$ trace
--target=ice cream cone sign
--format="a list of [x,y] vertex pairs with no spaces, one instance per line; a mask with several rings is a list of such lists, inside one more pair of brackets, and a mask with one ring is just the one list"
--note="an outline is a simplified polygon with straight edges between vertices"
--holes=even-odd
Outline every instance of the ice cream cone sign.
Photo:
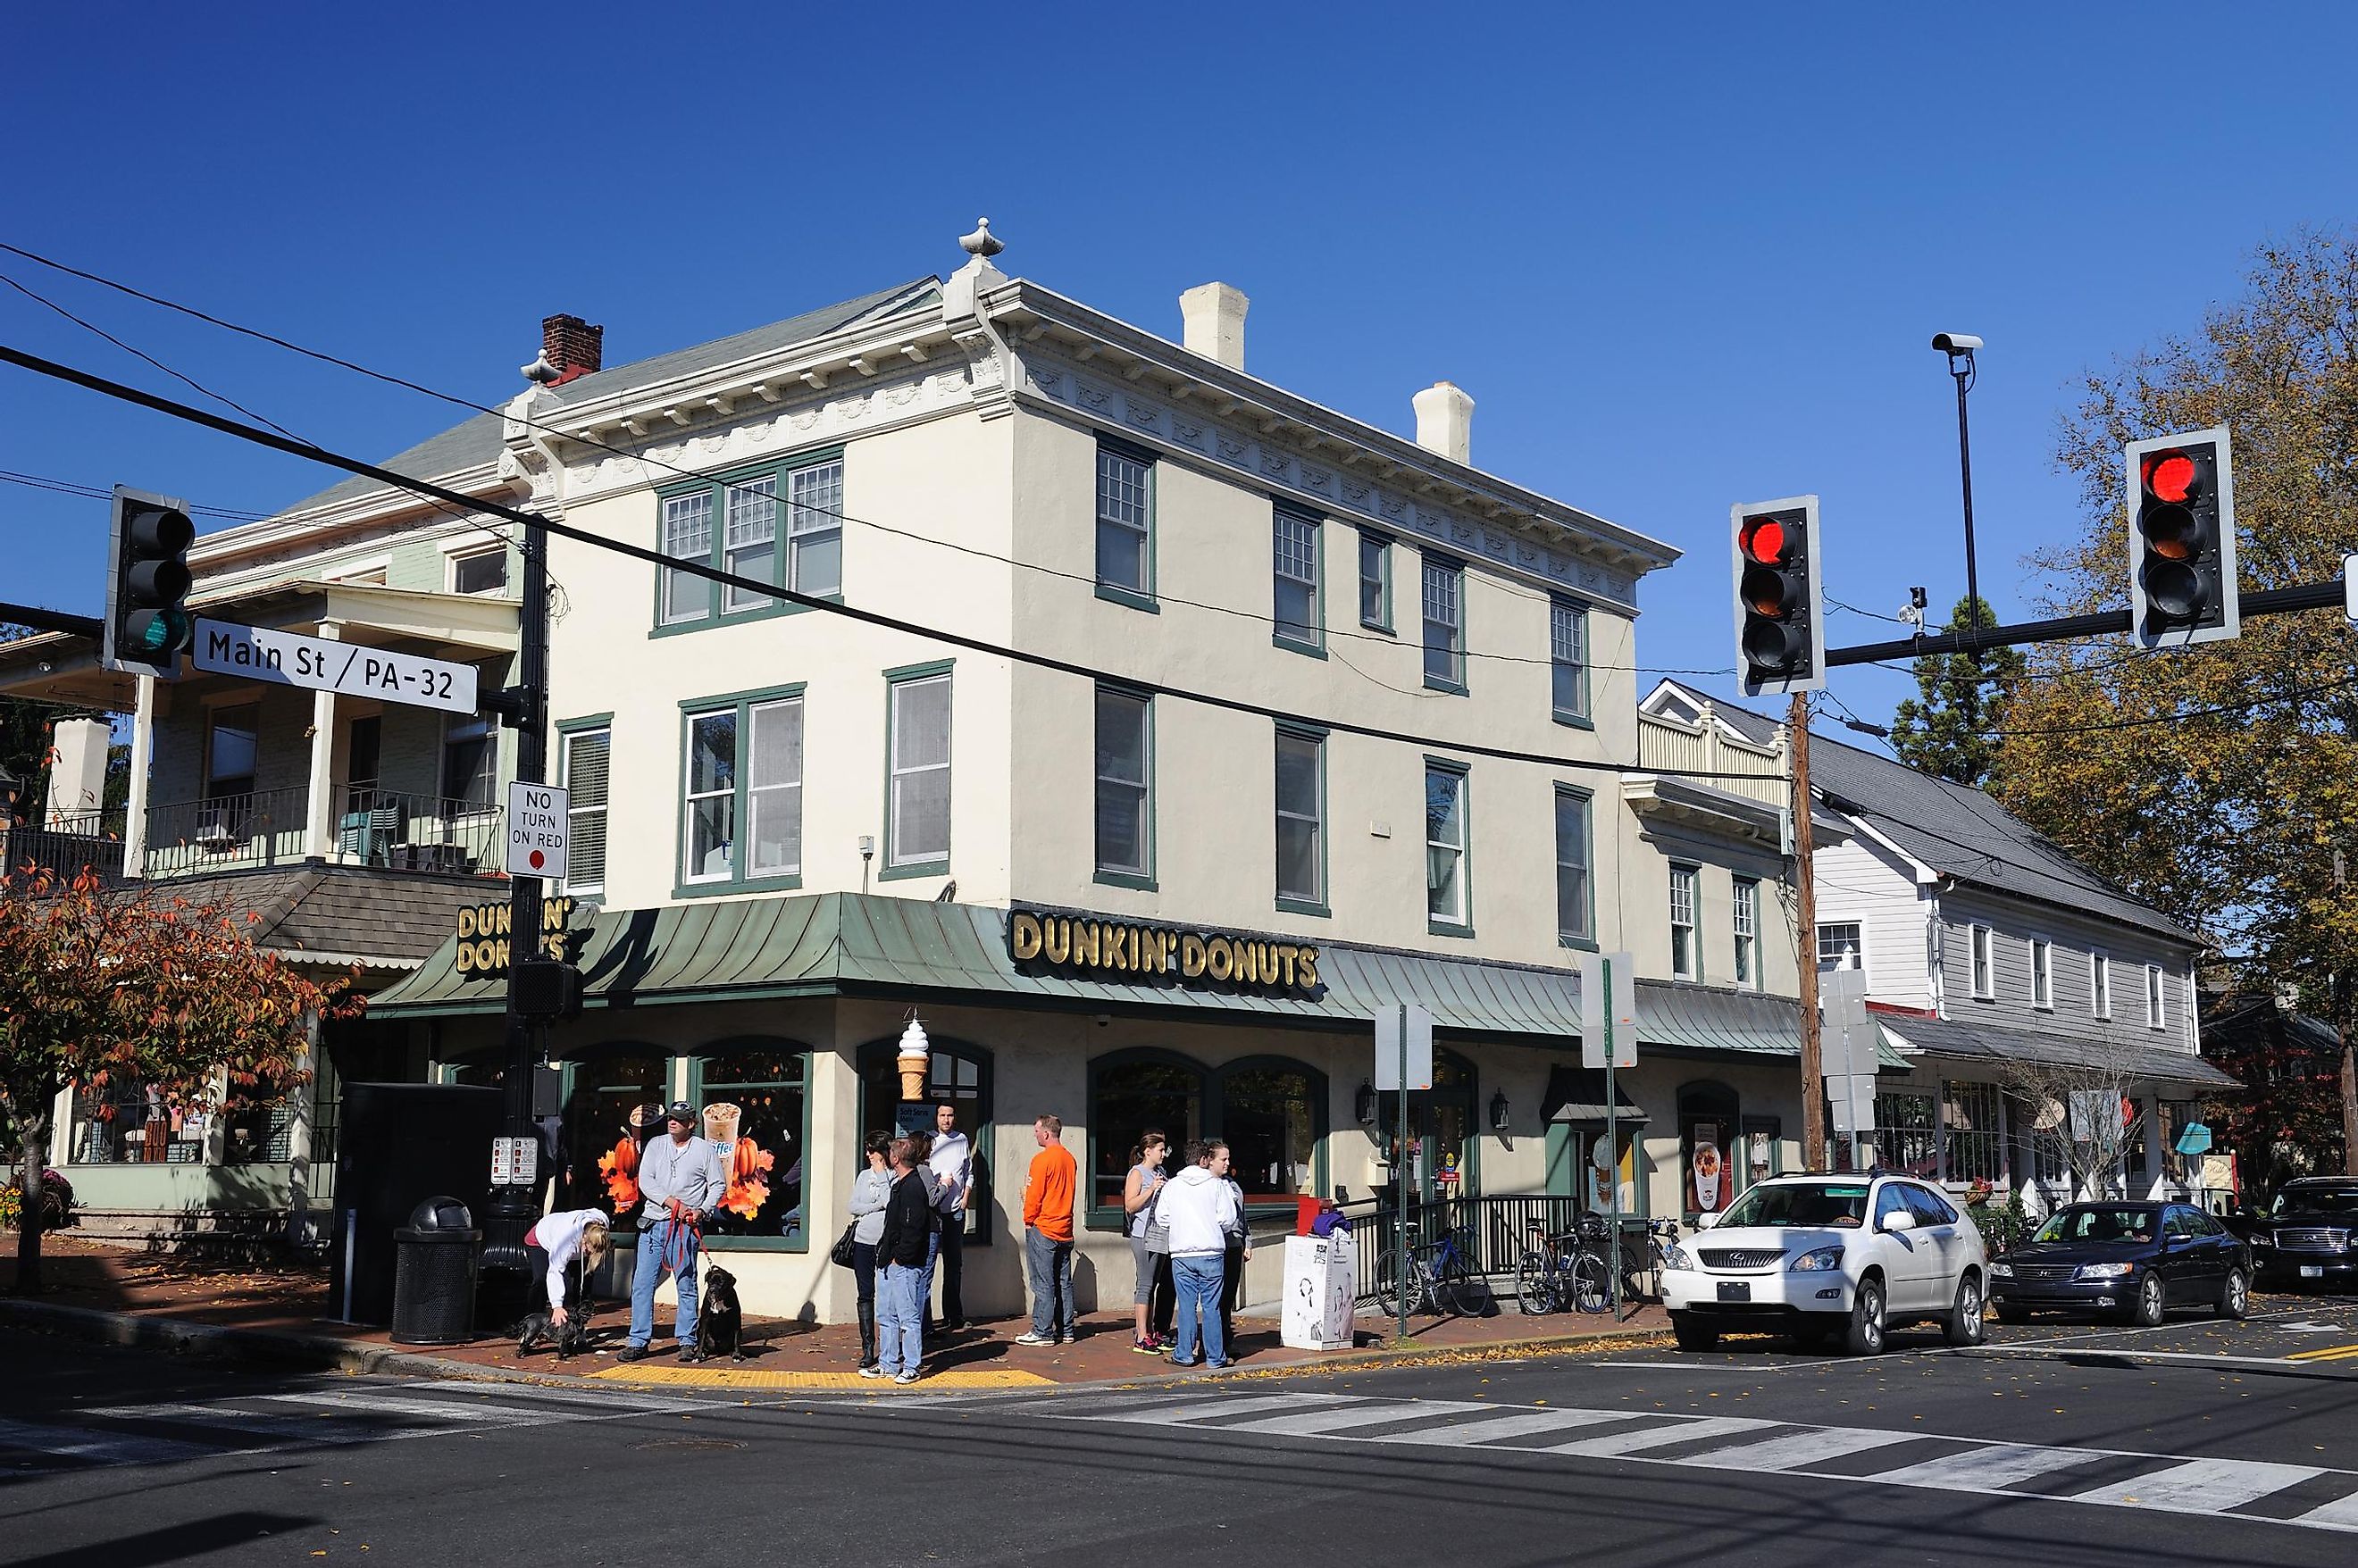
[[929,1071],[929,1043],[925,1032],[913,1011],[904,1029],[896,1058],[901,1082],[901,1098],[904,1103],[921,1101],[925,1098]]

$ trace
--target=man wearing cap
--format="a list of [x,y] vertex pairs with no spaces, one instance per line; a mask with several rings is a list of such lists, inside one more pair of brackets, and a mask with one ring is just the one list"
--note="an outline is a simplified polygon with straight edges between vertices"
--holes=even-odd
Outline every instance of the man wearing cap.
[[716,1209],[726,1190],[726,1172],[719,1147],[696,1133],[698,1117],[688,1102],[674,1101],[665,1113],[667,1136],[651,1140],[641,1153],[637,1180],[642,1197],[640,1236],[633,1286],[632,1320],[627,1346],[617,1358],[633,1362],[646,1356],[654,1327],[654,1293],[665,1271],[674,1273],[677,1287],[676,1337],[682,1362],[703,1359],[697,1346],[698,1260],[700,1225]]

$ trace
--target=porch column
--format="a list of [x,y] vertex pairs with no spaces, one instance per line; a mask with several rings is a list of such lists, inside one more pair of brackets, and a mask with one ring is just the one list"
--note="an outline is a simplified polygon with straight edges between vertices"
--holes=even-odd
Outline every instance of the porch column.
[[302,1245],[308,1238],[309,1225],[311,1133],[318,1076],[322,1067],[321,1022],[315,1011],[308,1022],[308,1037],[302,1064],[313,1073],[313,1080],[290,1096],[289,1157],[289,1202],[286,1237],[290,1245]]
[[2166,1176],[2165,1131],[2161,1119],[2158,1089],[2139,1096],[2139,1104],[2146,1131],[2143,1145],[2145,1169],[2143,1195],[2152,1196],[2158,1191]]
[[[307,857],[316,860],[332,860],[336,852],[336,825],[334,816],[333,759],[336,700],[333,691],[322,689],[314,692],[307,809]],[[332,624],[321,624],[318,633],[322,639],[340,639],[341,628]]]
[[153,762],[157,683],[153,675],[136,676],[124,834],[124,873],[130,879],[145,878],[144,860],[149,792],[149,776]]

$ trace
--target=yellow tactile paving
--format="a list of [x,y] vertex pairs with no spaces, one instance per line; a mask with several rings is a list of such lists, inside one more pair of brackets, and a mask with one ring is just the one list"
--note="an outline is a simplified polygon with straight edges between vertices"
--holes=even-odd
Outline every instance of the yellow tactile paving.
[[889,1379],[861,1378],[855,1372],[797,1372],[697,1367],[644,1368],[635,1364],[612,1367],[590,1375],[598,1379],[630,1383],[723,1389],[770,1390],[829,1390],[880,1391],[1029,1388],[1053,1385],[1053,1379],[1033,1373],[1013,1370],[951,1370],[925,1376],[914,1384],[896,1385]]

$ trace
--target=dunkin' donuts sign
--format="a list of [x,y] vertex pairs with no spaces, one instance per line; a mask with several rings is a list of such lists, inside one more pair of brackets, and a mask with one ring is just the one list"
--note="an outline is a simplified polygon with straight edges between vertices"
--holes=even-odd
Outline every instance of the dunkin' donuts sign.
[[1315,994],[1319,989],[1319,948],[1314,945],[1137,923],[1017,911],[1010,914],[1007,930],[1010,955],[1020,970],[1159,983],[1177,982],[1260,994]]

